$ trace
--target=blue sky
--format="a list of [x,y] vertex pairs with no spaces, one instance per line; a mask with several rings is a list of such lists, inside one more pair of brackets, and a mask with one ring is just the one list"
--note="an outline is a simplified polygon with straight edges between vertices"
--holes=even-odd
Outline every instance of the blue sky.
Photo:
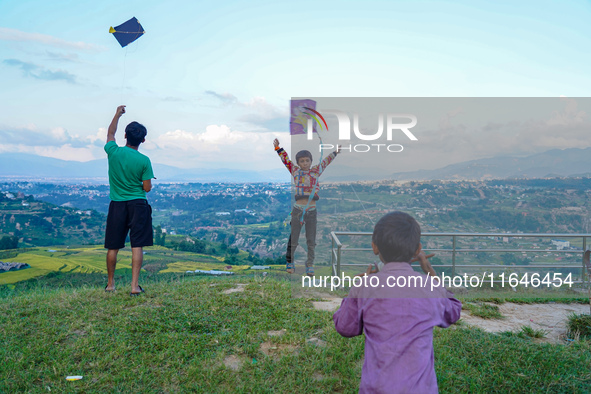
[[[102,158],[106,129],[117,105],[125,104],[129,107],[121,125],[135,119],[148,126],[148,142],[141,148],[153,161],[183,167],[265,169],[281,165],[272,150],[272,139],[276,137],[289,147],[287,115],[289,97],[490,97],[588,97],[591,91],[591,3],[587,1],[544,2],[540,1],[406,1],[302,1],[298,2],[244,1],[201,2],[185,1],[52,1],[0,1],[0,152],[24,152],[79,161]],[[137,16],[147,33],[126,49],[122,49],[107,29]],[[124,143],[121,126],[118,143]],[[512,153],[512,147],[507,145],[505,152]]]

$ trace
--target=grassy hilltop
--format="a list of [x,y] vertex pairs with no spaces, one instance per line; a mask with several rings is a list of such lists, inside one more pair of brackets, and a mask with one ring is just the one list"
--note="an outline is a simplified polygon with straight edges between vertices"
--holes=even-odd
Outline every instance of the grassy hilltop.
[[[364,338],[344,339],[335,332],[330,312],[314,310],[309,298],[292,298],[291,287],[283,278],[243,277],[237,278],[170,278],[157,282],[143,282],[147,293],[139,297],[128,297],[127,282],[118,281],[119,290],[114,294],[105,294],[101,286],[50,290],[42,288],[4,295],[0,303],[0,331],[3,341],[0,351],[0,392],[160,392],[357,392],[363,360]],[[435,329],[436,368],[441,392],[589,392],[591,388],[591,344],[587,341],[577,341],[567,345],[538,344],[526,339],[491,334],[459,324],[448,330]],[[83,375],[83,380],[68,382],[65,378],[69,375]]]

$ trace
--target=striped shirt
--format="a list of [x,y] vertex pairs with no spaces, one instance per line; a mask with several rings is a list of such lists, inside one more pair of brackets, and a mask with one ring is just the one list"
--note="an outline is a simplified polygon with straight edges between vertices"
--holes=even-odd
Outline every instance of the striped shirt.
[[292,162],[283,148],[279,148],[277,152],[285,166],[290,172],[292,176],[295,189],[295,199],[308,198],[314,192],[313,200],[319,200],[318,192],[319,184],[318,179],[322,173],[331,162],[336,157],[337,153],[333,152],[326,157],[319,165],[312,166],[309,170],[305,171]]

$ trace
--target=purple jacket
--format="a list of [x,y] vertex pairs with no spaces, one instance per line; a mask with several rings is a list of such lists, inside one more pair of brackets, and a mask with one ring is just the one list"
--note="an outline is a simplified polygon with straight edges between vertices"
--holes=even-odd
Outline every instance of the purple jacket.
[[427,280],[427,275],[416,273],[408,263],[388,263],[376,275],[380,280],[380,289],[373,289],[366,287],[352,288],[348,297],[343,300],[339,310],[333,316],[336,330],[343,336],[352,337],[365,333],[365,356],[359,393],[438,393],[438,388],[434,365],[433,326],[447,327],[460,319],[461,302],[453,298],[453,294],[441,287],[431,290],[430,286],[407,288],[385,286],[388,277],[410,276],[419,276]]

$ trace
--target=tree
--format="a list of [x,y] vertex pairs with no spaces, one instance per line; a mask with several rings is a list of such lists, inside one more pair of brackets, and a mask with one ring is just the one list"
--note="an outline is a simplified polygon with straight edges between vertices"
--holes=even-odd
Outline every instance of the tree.
[[18,239],[20,239],[16,236],[3,236],[0,240],[0,250],[13,249],[17,249],[18,247]]
[[224,263],[226,264],[233,265],[237,265],[238,263],[238,261],[236,255],[226,255],[224,259]]
[[159,225],[155,227],[154,232],[155,244],[161,246],[165,246],[166,233],[163,232],[161,226]]

